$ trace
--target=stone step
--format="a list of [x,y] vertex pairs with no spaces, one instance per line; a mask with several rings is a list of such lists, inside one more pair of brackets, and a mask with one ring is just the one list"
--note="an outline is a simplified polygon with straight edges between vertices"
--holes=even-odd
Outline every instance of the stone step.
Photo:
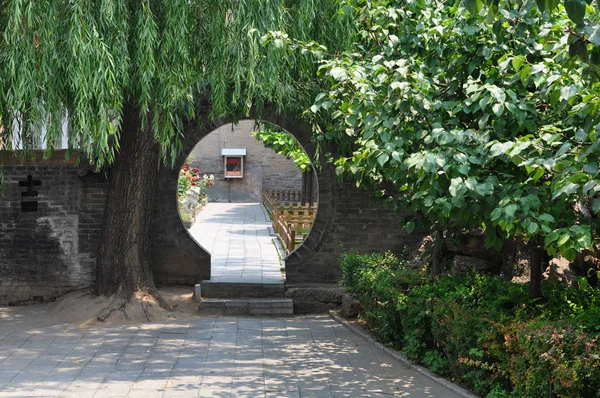
[[285,293],[284,283],[269,284],[257,283],[240,283],[214,282],[209,280],[201,282],[201,296],[204,298],[267,298],[284,297]]
[[199,313],[207,315],[232,315],[281,316],[293,315],[293,302],[291,299],[257,298],[239,298],[233,299],[211,298],[203,298],[200,303],[199,308]]

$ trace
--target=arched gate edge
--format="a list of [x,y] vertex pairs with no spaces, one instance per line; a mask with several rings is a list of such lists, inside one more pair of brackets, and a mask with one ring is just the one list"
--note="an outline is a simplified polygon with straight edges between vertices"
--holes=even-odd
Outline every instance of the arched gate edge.
[[[220,119],[210,122],[201,123],[196,121],[186,126],[182,152],[175,161],[175,168],[161,166],[154,210],[151,255],[151,265],[157,283],[178,283],[191,284],[210,279],[210,255],[189,234],[180,219],[176,201],[178,173],[184,162],[187,155],[200,140],[213,131],[222,126],[231,123],[231,119]],[[339,242],[331,241],[329,232],[335,224],[337,197],[335,190],[338,184],[334,169],[330,164],[316,171],[319,190],[319,209],[312,230],[303,244],[286,258],[286,271],[288,283],[329,283],[338,281],[341,277],[337,263]],[[309,154],[315,154],[315,146],[311,139],[311,127],[278,112],[262,112],[260,116],[254,115],[249,116],[281,127],[296,138]]]

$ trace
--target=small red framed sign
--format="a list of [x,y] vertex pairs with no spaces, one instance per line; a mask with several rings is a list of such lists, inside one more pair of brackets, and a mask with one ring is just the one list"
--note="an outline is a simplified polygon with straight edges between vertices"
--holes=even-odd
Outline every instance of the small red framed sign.
[[224,178],[243,178],[244,170],[244,158],[246,155],[246,149],[237,149],[232,148],[228,149],[222,149],[222,155],[224,158]]

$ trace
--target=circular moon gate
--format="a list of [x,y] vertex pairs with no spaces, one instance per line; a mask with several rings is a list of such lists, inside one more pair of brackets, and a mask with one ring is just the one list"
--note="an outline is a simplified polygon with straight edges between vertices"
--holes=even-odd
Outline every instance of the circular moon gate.
[[[355,249],[367,252],[382,250],[401,250],[407,242],[407,238],[394,223],[395,217],[392,212],[374,205],[372,196],[369,192],[357,189],[352,183],[339,183],[333,165],[328,164],[317,170],[319,208],[311,231],[306,240],[286,258],[286,284],[337,283],[341,277],[338,261],[342,249]],[[233,121],[226,119],[203,123],[196,122],[186,125],[183,151],[176,160],[173,168],[163,166],[159,174],[158,189],[153,215],[152,244],[150,251],[151,268],[158,283],[169,284],[174,283],[193,284],[210,279],[210,255],[190,236],[180,220],[176,202],[178,174],[187,155],[200,140],[218,128]],[[278,126],[296,138],[309,155],[316,153],[310,126],[292,119],[281,113],[273,113],[251,118]]]

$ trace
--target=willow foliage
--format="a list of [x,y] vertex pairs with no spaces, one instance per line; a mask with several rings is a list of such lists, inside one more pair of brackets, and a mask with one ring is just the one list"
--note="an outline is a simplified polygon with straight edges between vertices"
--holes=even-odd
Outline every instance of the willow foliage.
[[310,59],[296,56],[282,46],[262,46],[263,36],[268,31],[283,32],[299,40],[325,43],[333,53],[347,46],[352,36],[353,25],[339,10],[338,1],[234,0],[96,0],[0,0],[0,112],[3,129],[0,137],[0,149],[32,149],[35,142],[43,142],[50,152],[67,129],[69,149],[76,148],[84,152],[101,167],[112,161],[118,145],[123,109],[127,106],[139,109],[144,125],[149,127],[163,150],[163,161],[174,157],[182,147],[180,139],[184,123],[195,117],[197,108],[208,98],[213,117],[235,114],[270,103],[292,112],[300,112],[314,97],[314,77],[317,65]]

